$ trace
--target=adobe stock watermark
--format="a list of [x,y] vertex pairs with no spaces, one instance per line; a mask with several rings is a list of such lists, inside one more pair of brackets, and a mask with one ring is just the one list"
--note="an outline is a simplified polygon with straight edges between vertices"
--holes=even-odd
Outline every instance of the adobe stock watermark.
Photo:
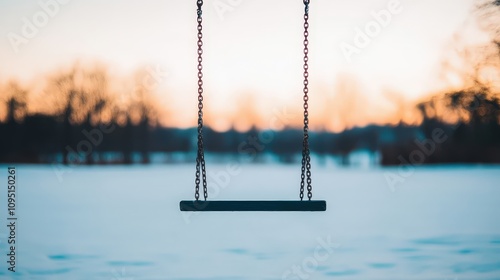
[[[427,157],[428,157],[435,153],[437,149],[437,147],[445,142],[450,138],[442,128],[436,128],[431,131],[430,138],[421,140],[415,139],[414,142],[417,148],[409,153],[408,160],[401,155],[397,158],[400,163],[397,172],[386,172],[383,174],[392,193],[396,191],[396,185],[404,183],[408,178],[414,174],[416,167],[424,164]],[[485,96],[482,95],[467,102],[468,111],[472,112],[478,110],[485,100]],[[465,123],[460,118],[457,122],[449,127],[448,133],[452,133],[462,125]]]
[[282,274],[281,279],[283,280],[314,279],[310,277],[315,272],[319,265],[327,261],[335,251],[335,249],[339,248],[340,244],[332,242],[331,236],[327,236],[325,239],[321,238],[317,238],[317,242],[318,244],[315,248],[312,256],[308,256],[303,259],[299,264],[294,264]]
[[255,160],[258,154],[264,151],[267,145],[271,143],[275,139],[276,135],[276,130],[280,129],[283,125],[287,123],[294,118],[295,114],[287,112],[286,107],[282,111],[274,110],[273,113],[273,117],[270,119],[269,124],[270,130],[263,130],[259,132],[256,136],[248,136],[246,141],[241,142],[238,146],[238,153],[241,155],[245,155],[247,156],[246,160],[251,161]]
[[104,139],[104,135],[111,133],[115,130],[116,127],[114,123],[107,124],[103,123],[98,126],[98,127],[88,131],[84,128],[81,132],[86,138],[81,140],[77,143],[76,147],[72,147],[68,144],[65,148],[67,155],[68,166],[61,163],[53,163],[51,164],[58,179],[60,183],[63,181],[63,175],[66,173],[71,173],[74,166],[78,165],[83,164],[88,156],[91,156],[95,148],[101,144]]
[[372,19],[366,23],[362,29],[358,27],[355,28],[355,33],[352,44],[345,42],[341,42],[339,46],[346,60],[350,63],[352,60],[352,56],[355,55],[360,54],[363,49],[369,46],[373,39],[381,34],[382,30],[386,27],[392,22],[393,16],[401,13],[403,9],[399,0],[390,0],[388,3],[386,8],[379,11],[378,12],[374,11],[371,12]]
[[[51,163],[55,173],[58,178],[59,182],[63,182],[63,175],[72,172],[74,166],[83,164],[88,157],[91,156],[97,146],[98,147],[102,143],[106,134],[110,134],[115,130],[116,126],[114,123],[101,123],[97,127],[90,130],[83,129],[81,132],[85,138],[79,141],[75,147],[68,145],[64,148],[67,154],[67,160],[69,164],[65,165],[61,163]],[[145,70],[144,75],[140,78],[139,82],[127,96],[121,96],[121,98],[132,100],[134,100],[140,96],[142,91],[153,91],[157,89],[160,84],[164,82],[169,75],[169,73],[162,70],[160,66],[156,64],[156,67],[148,66]]]
[[407,160],[401,155],[397,156],[400,163],[398,167],[397,172],[385,172],[384,176],[389,187],[392,192],[396,192],[396,185],[404,183],[407,178],[413,175],[416,166],[420,166],[424,163],[426,158],[430,156],[435,152],[438,145],[442,144],[450,138],[446,135],[444,130],[440,128],[435,128],[431,133],[431,139],[422,139],[424,140],[415,139],[414,142],[417,148],[410,153]]
[[54,18],[61,10],[61,5],[65,5],[72,0],[41,0],[37,2],[40,10],[36,11],[30,18],[26,17],[21,17],[22,25],[19,33],[10,32],[6,35],[8,39],[14,52],[19,53],[21,45],[25,45],[29,43],[30,39],[33,39],[40,31],[43,28],[49,23],[50,19]]
[[113,276],[111,279],[112,280],[134,280],[135,278],[128,276],[126,271],[125,267],[122,267],[120,271],[118,271],[114,269],[111,272]]
[[212,3],[214,9],[219,19],[222,21],[225,19],[225,14],[232,12],[239,6],[240,6],[243,1],[244,0],[214,0]]
[[158,87],[166,81],[170,74],[169,72],[162,69],[161,65],[157,65],[153,66],[149,65],[142,70],[141,74],[138,78],[138,83],[129,91],[125,91],[125,94],[120,95],[121,102],[125,103],[128,101],[133,101],[141,98],[141,95],[145,92],[143,91],[153,92],[158,89]]
[[[248,136],[246,141],[241,142],[238,146],[238,156],[245,156],[244,161],[251,162],[256,159],[259,153],[263,152],[268,144],[269,144],[274,140],[276,132],[275,131],[292,120],[294,115],[287,112],[286,108],[280,111],[278,110],[273,110],[273,117],[271,117],[269,123],[271,130],[261,131],[255,136]],[[220,192],[229,186],[231,179],[242,173],[241,161],[234,161],[225,165],[225,169],[218,172],[213,172],[207,169],[207,189],[208,197],[212,199],[217,198],[220,194]],[[200,212],[182,211],[181,214],[186,224],[190,224],[192,218],[201,214]],[[202,203],[211,203],[208,199],[206,202],[200,201]],[[204,208],[203,204],[200,206]]]
[[146,67],[146,73],[142,78],[141,83],[134,88],[134,93],[136,93],[141,90],[141,86],[142,87],[147,90],[152,91],[157,89],[159,85],[163,83],[168,78],[169,74],[169,72],[162,69],[160,65],[156,65],[154,68],[151,66]]

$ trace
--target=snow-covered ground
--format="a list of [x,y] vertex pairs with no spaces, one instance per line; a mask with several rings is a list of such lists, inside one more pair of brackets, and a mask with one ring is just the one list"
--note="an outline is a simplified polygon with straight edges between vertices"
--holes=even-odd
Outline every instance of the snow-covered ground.
[[[179,200],[193,198],[194,165],[112,166],[60,168],[56,166],[18,165],[18,181],[17,273],[7,272],[6,188],[8,167],[0,165],[0,252],[0,279],[107,279],[111,280],[166,279],[438,279],[446,280],[483,279],[500,279],[500,167],[470,166],[421,167],[409,172],[395,168],[349,169],[313,166],[314,199],[327,199],[327,212],[303,213],[277,212],[192,213],[179,211]],[[210,197],[214,199],[297,199],[299,189],[300,167],[279,165],[239,165],[209,164],[208,171]]]

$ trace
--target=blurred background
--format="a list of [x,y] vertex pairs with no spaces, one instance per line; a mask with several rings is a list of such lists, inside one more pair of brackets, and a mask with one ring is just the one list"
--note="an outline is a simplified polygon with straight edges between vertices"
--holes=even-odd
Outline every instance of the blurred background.
[[[197,42],[196,1],[179,0],[109,1],[85,0],[1,0],[0,5],[0,164],[0,186],[6,186],[8,166],[16,168],[17,272],[8,272],[4,258],[0,263],[0,279],[111,279],[115,280],[158,279],[398,279],[500,279],[500,85],[500,0],[311,0],[309,25],[309,113],[314,199],[327,200],[326,212],[234,213],[179,212],[179,201],[193,199],[197,133]],[[303,113],[303,0],[205,0],[203,6],[204,136],[209,200],[299,200]],[[7,189],[0,190],[0,220],[7,223]],[[7,226],[0,226],[0,252],[9,253]]]
[[[187,1],[107,2],[47,1],[40,4],[29,1],[6,1],[2,3],[1,33],[6,35],[0,44],[0,60],[4,63],[0,73],[0,162],[96,164],[118,164],[193,161],[196,145],[197,94],[196,89],[196,21],[192,11],[194,4]],[[499,91],[500,83],[500,9],[498,1],[442,1],[438,2],[362,1],[343,2],[319,1],[312,4],[310,29],[310,85],[311,143],[314,156],[338,164],[396,165],[403,163],[398,155],[409,161],[411,152],[420,149],[417,143],[433,139],[432,132],[439,128],[446,140],[440,143],[420,161],[424,163],[500,163]],[[285,10],[282,3],[209,1],[205,4],[204,47],[206,150],[211,155],[251,156],[254,161],[278,161],[282,163],[297,163],[301,152],[302,96],[302,2],[289,3]],[[257,136],[254,145],[248,140]]]

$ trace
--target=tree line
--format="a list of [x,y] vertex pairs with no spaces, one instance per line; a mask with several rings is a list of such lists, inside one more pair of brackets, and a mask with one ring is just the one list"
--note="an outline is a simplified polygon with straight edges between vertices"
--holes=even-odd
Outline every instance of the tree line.
[[[5,120],[0,125],[0,162],[87,164],[115,164],[150,163],[152,154],[162,154],[165,161],[173,161],[173,154],[183,154],[182,160],[193,160],[196,152],[197,128],[183,129],[158,126],[153,114],[145,113],[150,108],[146,107],[135,121],[130,111],[112,115],[109,119],[96,118],[106,104],[105,100],[97,102],[82,116],[81,121],[75,121],[73,101],[67,101],[58,114],[27,113],[21,95],[16,95],[7,100],[7,112]],[[311,152],[320,158],[335,156],[342,165],[349,165],[349,155],[354,151],[361,150],[380,155],[380,165],[442,163],[500,163],[500,101],[497,95],[491,93],[488,88],[477,88],[447,93],[416,105],[423,119],[420,125],[410,125],[402,123],[395,125],[373,125],[349,129],[339,133],[323,131],[313,131],[310,136]],[[205,126],[204,133],[205,151],[210,154],[222,154],[250,158],[255,161],[263,160],[265,155],[272,155],[285,163],[298,162],[302,147],[302,129],[288,128],[278,131],[252,129],[246,132],[239,132],[233,129],[221,133]]]

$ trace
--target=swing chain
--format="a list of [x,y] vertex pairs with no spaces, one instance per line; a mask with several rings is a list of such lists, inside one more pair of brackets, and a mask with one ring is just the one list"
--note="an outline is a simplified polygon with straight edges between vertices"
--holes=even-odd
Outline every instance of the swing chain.
[[304,136],[303,141],[302,160],[301,175],[300,198],[302,202],[304,196],[304,192],[305,184],[307,184],[307,196],[310,201],[312,197],[312,188],[310,155],[309,142],[309,125],[308,102],[309,98],[308,93],[309,92],[308,87],[309,82],[308,79],[309,75],[308,68],[308,45],[309,43],[308,38],[309,34],[308,29],[309,25],[308,21],[309,17],[309,6],[310,0],[302,0],[305,6],[304,13],[304,42],[303,40],[304,50],[303,67],[304,71],[303,75],[304,79],[303,84],[304,85],[303,89],[304,97],[303,95],[304,106],[303,104],[304,112],[304,130],[303,128]]
[[[197,131],[198,135],[197,140],[198,152],[197,150],[196,167],[195,192],[195,198],[198,202],[199,198],[199,192],[200,182],[202,182],[204,198],[206,201],[208,197],[207,188],[206,172],[205,163],[203,141],[203,96],[203,88],[202,57],[203,51],[202,47],[203,45],[202,36],[203,38],[202,29],[202,10],[203,0],[197,0],[197,28],[198,32],[197,35],[198,39],[197,43],[198,63],[197,70],[198,68],[198,124]],[[200,170],[202,178],[200,181]]]
[[[197,18],[198,26],[197,25],[198,35],[197,48],[198,56],[198,125],[197,129],[198,135],[197,141],[198,147],[196,162],[195,197],[198,202],[199,199],[199,192],[200,182],[202,181],[204,195],[204,199],[207,200],[208,196],[205,164],[203,142],[203,90],[202,56],[203,52],[202,29],[202,10],[203,0],[197,0]],[[304,79],[303,83],[304,119],[304,136],[303,143],[301,176],[300,199],[303,201],[305,185],[307,182],[308,200],[311,200],[312,196],[311,173],[311,169],[309,143],[309,137],[308,90],[308,48],[309,6],[310,0],[302,0],[305,6],[304,15],[304,63],[303,67],[304,71],[303,75]]]

